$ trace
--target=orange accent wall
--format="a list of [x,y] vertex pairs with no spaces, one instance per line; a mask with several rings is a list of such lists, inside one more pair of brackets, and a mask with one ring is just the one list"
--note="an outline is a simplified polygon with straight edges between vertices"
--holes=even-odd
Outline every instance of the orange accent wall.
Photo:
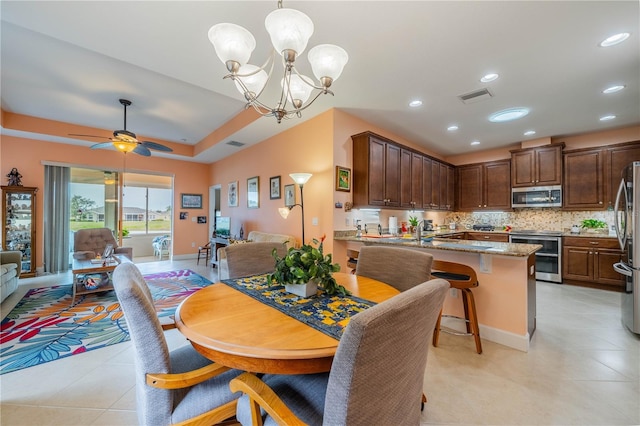
[[[23,185],[38,187],[36,214],[37,214],[37,257],[38,267],[43,265],[43,226],[44,162],[64,163],[73,166],[85,166],[118,171],[123,169],[123,154],[110,150],[91,151],[86,147],[40,141],[3,135],[0,144],[0,175],[6,183],[5,175],[15,166],[21,174]],[[204,244],[208,239],[208,225],[187,221],[180,221],[176,216],[180,208],[180,193],[203,193],[203,209],[190,210],[190,216],[208,215],[208,190],[209,184],[206,178],[210,165],[129,154],[126,158],[126,170],[132,172],[153,173],[174,176],[173,224],[174,230],[173,253],[177,255],[195,253],[195,249],[191,247],[191,242],[196,242],[196,245]]]

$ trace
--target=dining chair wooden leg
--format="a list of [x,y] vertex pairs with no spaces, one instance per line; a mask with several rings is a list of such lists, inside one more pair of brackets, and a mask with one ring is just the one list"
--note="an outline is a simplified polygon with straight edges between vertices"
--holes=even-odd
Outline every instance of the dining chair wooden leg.
[[425,394],[423,392],[421,402],[421,411],[424,411],[424,407],[427,401],[427,398]]
[[432,339],[432,343],[434,347],[437,347],[439,339],[442,314],[442,310],[441,310],[438,317],[434,330]]

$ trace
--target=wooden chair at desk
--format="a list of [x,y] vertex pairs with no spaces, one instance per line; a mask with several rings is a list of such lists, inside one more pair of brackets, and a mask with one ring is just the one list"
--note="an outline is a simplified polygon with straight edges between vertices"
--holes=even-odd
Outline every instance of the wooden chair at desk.
[[[451,287],[461,291],[465,318],[449,315],[443,315],[441,311],[436,324],[433,335],[433,346],[437,348],[440,331],[450,334],[461,335],[473,335],[475,340],[476,350],[478,354],[482,354],[482,346],[481,342],[476,308],[473,294],[471,288],[478,287],[479,284],[475,270],[469,266],[458,263],[438,260],[434,260],[432,266],[432,276],[435,278],[441,278],[447,280],[451,285]],[[466,333],[462,333],[440,328],[442,316],[464,320],[466,324]]]
[[[260,425],[264,422],[291,425],[314,424],[337,424],[416,425],[420,423],[420,410],[415,400],[422,393],[430,336],[449,285],[445,280],[435,279],[416,286],[364,311],[352,317],[340,341],[329,373],[298,375],[279,375],[265,374],[261,379],[250,373],[244,373],[230,382],[230,389],[235,392],[241,391],[247,394],[238,401],[236,418],[244,425]],[[265,410],[270,419],[262,419],[260,407]],[[397,350],[409,347],[413,350]]]

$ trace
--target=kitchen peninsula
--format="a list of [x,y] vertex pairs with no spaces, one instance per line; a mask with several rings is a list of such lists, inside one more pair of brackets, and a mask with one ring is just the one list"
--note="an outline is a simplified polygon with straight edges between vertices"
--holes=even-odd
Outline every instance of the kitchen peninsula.
[[[357,250],[363,245],[391,245],[403,248],[428,251],[436,259],[466,264],[474,268],[478,276],[479,286],[473,289],[480,327],[481,338],[526,352],[536,327],[536,302],[535,253],[542,246],[534,244],[516,244],[488,241],[449,239],[443,234],[435,238],[419,241],[412,238],[368,236],[356,237],[353,232],[336,231],[334,235],[334,257],[338,260],[346,257],[346,249]],[[444,303],[443,313],[464,317],[460,294],[453,296],[450,291]],[[443,325],[458,331],[464,331],[463,322],[443,319]],[[342,269],[346,267],[346,262],[341,262]]]

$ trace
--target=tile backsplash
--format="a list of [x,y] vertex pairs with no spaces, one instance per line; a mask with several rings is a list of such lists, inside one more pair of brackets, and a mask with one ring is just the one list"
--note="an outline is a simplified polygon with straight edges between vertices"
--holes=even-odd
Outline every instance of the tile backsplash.
[[497,231],[508,225],[515,229],[529,229],[563,231],[569,230],[573,224],[580,225],[583,219],[599,219],[610,225],[614,224],[614,211],[563,211],[559,209],[546,208],[519,209],[511,212],[415,212],[403,210],[382,210],[378,211],[360,210],[355,209],[350,213],[352,226],[347,226],[343,229],[354,229],[357,218],[361,224],[368,224],[370,229],[373,224],[379,224],[387,231],[390,216],[395,216],[399,227],[404,222],[408,222],[409,216],[417,216],[420,220],[431,219],[435,225],[448,225],[452,222],[456,222],[456,228],[460,230],[471,229],[474,224],[486,224],[493,225]]

